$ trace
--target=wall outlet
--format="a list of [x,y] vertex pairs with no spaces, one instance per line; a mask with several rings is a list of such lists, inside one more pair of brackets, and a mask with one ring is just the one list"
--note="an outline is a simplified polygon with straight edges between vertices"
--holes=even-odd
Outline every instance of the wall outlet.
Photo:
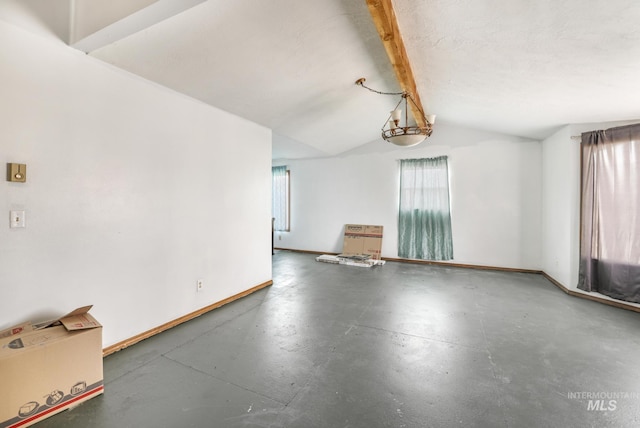
[[203,285],[204,287],[203,281],[204,280],[200,279],[198,280],[197,281],[197,291],[199,292],[203,290]]

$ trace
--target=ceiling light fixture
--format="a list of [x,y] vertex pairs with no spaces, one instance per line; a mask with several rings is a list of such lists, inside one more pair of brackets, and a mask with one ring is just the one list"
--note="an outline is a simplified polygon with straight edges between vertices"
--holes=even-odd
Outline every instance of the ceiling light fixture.
[[[383,92],[375,90],[364,85],[366,78],[360,78],[354,83],[372,92],[384,95],[400,95],[401,97],[396,106],[382,126],[382,138],[386,141],[399,146],[408,147],[416,145],[422,142],[432,134],[435,115],[425,115],[408,92]],[[425,126],[413,125],[409,125],[408,118],[408,99],[414,107],[414,111],[419,113],[424,122]],[[398,108],[404,100],[404,124],[401,124],[402,110]]]

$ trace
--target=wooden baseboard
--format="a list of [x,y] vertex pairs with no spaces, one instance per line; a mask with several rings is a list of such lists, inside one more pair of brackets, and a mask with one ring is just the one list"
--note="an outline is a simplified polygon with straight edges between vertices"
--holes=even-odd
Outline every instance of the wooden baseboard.
[[280,248],[276,247],[275,250],[288,251],[302,253],[310,254],[325,255],[323,254],[330,255],[336,255],[340,253],[324,252],[307,250],[293,249],[284,248]]
[[[474,269],[500,271],[524,273],[528,273],[541,274],[542,272],[538,270],[500,267],[454,263],[437,261],[424,260],[397,258],[382,257],[382,260],[396,262],[431,265],[435,265],[447,267],[454,267]],[[276,248],[278,250],[297,252],[301,253],[323,255],[323,254],[332,255],[337,255],[338,253],[294,249]]]
[[571,295],[571,291],[562,284],[546,273],[547,272],[542,271],[541,274],[548,280],[566,294]]
[[471,269],[499,271],[522,273],[541,274],[541,271],[537,270],[517,268],[498,267],[494,266],[478,265],[454,263],[438,261],[395,258],[383,257],[382,260],[388,261],[417,264],[434,265],[445,267],[451,267]]
[[594,295],[579,292],[569,289],[545,272],[543,270],[541,273],[544,277],[561,290],[567,294],[571,296],[593,301],[615,307],[640,313],[640,308],[626,303],[622,301],[618,301],[610,300]]
[[[640,308],[621,301],[614,301],[606,299],[593,295],[574,291],[567,288],[545,272],[540,270],[536,270],[477,265],[464,264],[433,261],[383,257],[382,259],[386,261],[431,265],[435,265],[447,267],[455,267],[473,269],[512,272],[538,274],[542,275],[553,284],[565,293],[571,296],[585,299],[597,302],[611,306],[640,313]],[[312,254],[324,254],[335,255],[339,253],[311,251],[294,249],[276,248],[280,250]]]
[[107,356],[137,343],[169,329],[191,320],[213,310],[253,293],[273,284],[272,279],[242,292],[220,301],[207,306],[176,319],[144,332],[103,349],[103,357]]

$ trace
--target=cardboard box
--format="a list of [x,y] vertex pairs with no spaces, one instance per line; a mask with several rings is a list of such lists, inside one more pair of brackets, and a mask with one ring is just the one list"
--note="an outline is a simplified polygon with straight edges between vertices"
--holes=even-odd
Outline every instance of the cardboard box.
[[26,322],[21,324],[20,324],[1,331],[0,332],[0,338],[4,338],[15,335],[30,331],[34,330],[33,329],[31,322]]
[[343,250],[342,254],[349,256],[352,255],[369,255],[376,260],[381,260],[381,251],[383,231],[383,226],[369,225],[346,224],[345,228]]
[[77,405],[91,398],[103,393],[102,327],[88,312],[91,306],[87,306],[79,309],[59,319],[45,324],[39,330],[25,331],[6,337],[0,337],[0,428],[26,427],[50,416]]

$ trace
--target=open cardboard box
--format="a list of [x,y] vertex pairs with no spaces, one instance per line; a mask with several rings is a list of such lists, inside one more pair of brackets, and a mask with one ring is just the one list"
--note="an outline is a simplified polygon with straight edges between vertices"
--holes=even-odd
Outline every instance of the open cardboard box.
[[0,428],[27,427],[41,420],[74,406],[103,393],[102,325],[88,313],[92,306],[86,306],[78,309],[56,320],[40,324],[24,323],[0,332]]

